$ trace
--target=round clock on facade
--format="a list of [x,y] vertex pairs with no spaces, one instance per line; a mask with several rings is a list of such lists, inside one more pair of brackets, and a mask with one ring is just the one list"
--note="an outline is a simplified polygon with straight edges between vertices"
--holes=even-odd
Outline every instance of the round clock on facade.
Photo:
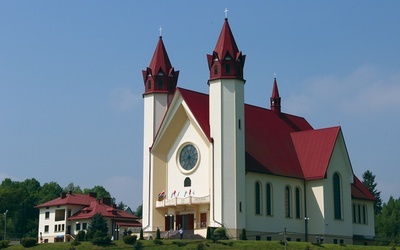
[[198,160],[198,152],[195,146],[191,144],[188,144],[181,149],[179,157],[179,162],[181,166],[183,169],[188,171],[193,169],[196,165]]

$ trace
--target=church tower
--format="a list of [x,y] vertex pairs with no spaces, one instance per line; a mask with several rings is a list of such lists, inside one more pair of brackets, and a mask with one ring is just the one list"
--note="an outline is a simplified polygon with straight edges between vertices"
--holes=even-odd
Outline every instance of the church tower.
[[213,177],[211,209],[211,226],[220,226],[220,224],[226,227],[232,236],[238,236],[241,229],[245,227],[245,157],[244,88],[243,69],[245,60],[245,56],[238,48],[226,17],[218,40],[212,55],[207,55],[210,77],[209,82],[210,132],[213,139],[213,163],[211,167]]
[[152,186],[151,180],[154,173],[151,170],[151,163],[150,152],[149,150],[152,145],[155,136],[158,130],[176,88],[179,72],[172,67],[161,36],[160,36],[153,56],[149,66],[147,69],[142,71],[145,90],[143,95],[144,101],[144,144],[143,153],[143,208],[142,223],[144,230],[151,230],[152,221],[150,221],[152,211],[154,206],[153,201],[156,200],[152,196],[151,186]]

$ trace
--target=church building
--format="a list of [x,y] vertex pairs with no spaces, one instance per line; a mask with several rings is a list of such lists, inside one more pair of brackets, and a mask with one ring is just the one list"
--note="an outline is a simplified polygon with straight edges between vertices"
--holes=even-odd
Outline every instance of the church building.
[[287,241],[315,241],[316,237],[323,238],[324,242],[340,244],[365,244],[374,238],[374,197],[354,174],[341,128],[335,127],[315,129],[302,117],[281,112],[281,102],[276,77],[271,82],[272,91],[269,108],[246,104],[244,100],[245,83],[244,72],[246,57],[238,48],[226,17],[222,29],[213,52],[207,56],[209,72],[209,93],[205,94],[178,87],[179,72],[172,67],[161,36],[159,40],[149,66],[143,71],[144,89],[143,202],[142,226],[145,233],[155,232],[158,228],[163,231],[182,229],[205,237],[207,228],[225,227],[230,238],[239,239],[244,228],[248,239],[267,240],[281,240],[283,231],[287,231]]

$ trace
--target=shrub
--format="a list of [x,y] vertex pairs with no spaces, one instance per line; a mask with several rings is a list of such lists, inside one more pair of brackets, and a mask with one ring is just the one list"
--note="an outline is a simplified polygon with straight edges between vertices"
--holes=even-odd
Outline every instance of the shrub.
[[247,240],[246,229],[244,228],[242,229],[241,240]]
[[91,241],[94,245],[98,245],[100,246],[107,245],[111,244],[112,240],[111,242],[111,237],[107,235],[102,237],[97,237],[95,236]]
[[158,227],[157,229],[156,234],[156,239],[161,239],[160,231]]
[[136,241],[136,243],[134,245],[134,249],[136,250],[140,250],[144,247],[143,246],[142,242],[138,241]]
[[26,248],[32,247],[36,245],[37,243],[36,239],[34,238],[22,238],[21,241],[22,246]]
[[204,250],[205,247],[204,246],[202,243],[198,243],[197,246],[197,250]]
[[163,245],[163,241],[160,239],[156,239],[152,241],[154,242],[153,243],[157,245]]
[[10,242],[9,240],[3,240],[1,241],[0,242],[0,249],[5,248],[7,248]]
[[124,236],[123,239],[124,243],[127,244],[131,245],[135,244],[135,243],[137,240],[137,235],[126,235],[128,236]]
[[207,238],[208,240],[211,239],[211,229],[212,228],[208,227],[207,228],[206,240]]
[[182,241],[173,241],[173,244],[175,244],[180,247],[186,246],[186,243]]
[[226,235],[226,231],[225,228],[221,227],[218,227],[218,228],[214,230],[214,234],[217,240],[222,239],[227,239]]
[[78,241],[74,241],[70,244],[73,246],[77,246],[81,244],[82,243]]
[[86,236],[86,232],[82,230],[78,232],[76,239],[76,241],[85,241]]
[[139,240],[144,240],[143,233],[143,228],[141,228],[140,231],[140,235]]

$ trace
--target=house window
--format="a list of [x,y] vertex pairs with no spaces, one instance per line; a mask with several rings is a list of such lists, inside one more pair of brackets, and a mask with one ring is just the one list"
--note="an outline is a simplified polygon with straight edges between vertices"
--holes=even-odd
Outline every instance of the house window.
[[295,207],[296,211],[296,218],[301,218],[301,193],[300,188],[297,187],[295,191],[295,203],[296,209]]
[[50,215],[50,212],[45,212],[45,219],[49,219]]
[[191,187],[191,179],[188,177],[186,177],[184,181],[184,187]]
[[82,223],[82,229],[85,230],[87,229],[87,223]]
[[61,210],[56,210],[55,213],[55,221],[61,221],[65,220],[65,209],[59,209]]
[[271,216],[272,214],[272,188],[270,183],[267,183],[266,186],[266,215],[267,215]]
[[334,219],[342,219],[341,196],[341,182],[340,177],[338,173],[335,173],[333,176],[333,185],[334,211]]
[[49,226],[47,225],[45,225],[44,230],[45,233],[48,233],[49,231]]
[[55,232],[59,231],[57,229],[57,225],[54,225],[54,232]]
[[261,184],[258,182],[256,182],[255,185],[255,213],[258,215],[262,214],[261,213]]
[[82,230],[81,229],[81,225],[82,224],[78,223],[76,225],[76,231]]
[[287,218],[290,218],[292,216],[291,213],[291,188],[288,186],[286,186],[285,191],[285,210],[286,214],[285,212]]

